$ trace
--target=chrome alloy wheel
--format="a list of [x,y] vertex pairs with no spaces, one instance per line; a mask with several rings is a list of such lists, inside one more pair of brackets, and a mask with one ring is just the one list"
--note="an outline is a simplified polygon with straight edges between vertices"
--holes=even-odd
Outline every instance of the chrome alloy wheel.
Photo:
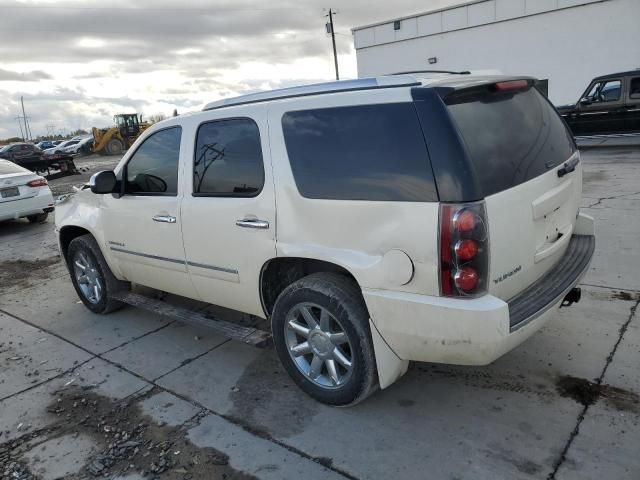
[[315,384],[323,388],[332,389],[340,387],[350,380],[353,369],[353,350],[346,333],[340,323],[329,311],[318,305],[310,303],[301,303],[290,309],[285,322],[285,336],[289,354],[299,370],[304,375]]
[[102,297],[104,282],[98,269],[96,264],[86,252],[78,251],[75,256],[73,262],[74,274],[78,285],[83,295],[90,303],[95,304],[99,303]]

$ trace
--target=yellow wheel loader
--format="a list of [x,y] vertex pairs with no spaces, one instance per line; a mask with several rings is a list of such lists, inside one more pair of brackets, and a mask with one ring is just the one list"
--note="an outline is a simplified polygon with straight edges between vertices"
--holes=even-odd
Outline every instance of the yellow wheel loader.
[[103,155],[117,155],[121,154],[131,146],[144,130],[152,124],[142,121],[142,114],[139,119],[137,114],[119,114],[114,116],[114,120],[115,126],[101,129],[93,127],[92,132],[94,138],[93,147],[93,152]]

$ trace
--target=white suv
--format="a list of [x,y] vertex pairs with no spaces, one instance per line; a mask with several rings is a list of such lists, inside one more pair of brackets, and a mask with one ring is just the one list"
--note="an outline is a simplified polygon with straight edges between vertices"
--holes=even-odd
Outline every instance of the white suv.
[[568,129],[550,103],[534,88],[534,79],[458,75],[424,76],[412,74],[337,82],[255,94],[208,104],[204,111],[168,119],[146,130],[113,171],[96,173],[88,187],[59,206],[56,220],[61,250],[80,298],[91,311],[105,314],[121,305],[122,293],[134,283],[270,319],[273,341],[285,369],[305,392],[323,402],[341,406],[362,400],[379,385],[384,389],[404,374],[410,361],[481,365],[492,362],[538,330],[563,302],[579,301],[578,281],[587,269],[594,250],[593,219],[578,212],[583,182],[579,155]]

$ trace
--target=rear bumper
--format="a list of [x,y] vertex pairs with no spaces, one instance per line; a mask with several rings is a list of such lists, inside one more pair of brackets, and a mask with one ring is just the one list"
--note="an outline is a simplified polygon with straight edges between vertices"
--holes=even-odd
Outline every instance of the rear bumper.
[[48,189],[41,188],[39,193],[33,197],[7,202],[0,203],[0,221],[20,218],[30,215],[53,211],[54,207],[54,200],[51,191]]
[[506,302],[491,295],[465,300],[377,290],[362,290],[372,320],[383,339],[401,360],[405,360],[470,365],[487,365],[521,343],[543,326],[555,313],[565,296],[579,281],[586,272],[594,252],[595,242],[593,235],[574,235],[562,260],[541,279],[532,285],[523,293]]

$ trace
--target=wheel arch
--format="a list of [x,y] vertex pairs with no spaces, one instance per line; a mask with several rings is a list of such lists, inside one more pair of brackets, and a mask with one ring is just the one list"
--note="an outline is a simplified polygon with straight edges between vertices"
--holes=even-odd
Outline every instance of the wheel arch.
[[94,235],[89,230],[83,227],[78,226],[74,225],[67,225],[61,227],[58,233],[60,250],[65,261],[67,260],[67,254],[69,245],[73,239],[83,235],[89,234]]
[[314,273],[323,272],[334,272],[345,276],[352,280],[356,285],[360,286],[353,274],[342,266],[332,262],[304,257],[276,257],[265,262],[261,270],[259,282],[260,298],[266,318],[269,318],[273,310],[273,307],[278,296],[288,285],[304,277]]

